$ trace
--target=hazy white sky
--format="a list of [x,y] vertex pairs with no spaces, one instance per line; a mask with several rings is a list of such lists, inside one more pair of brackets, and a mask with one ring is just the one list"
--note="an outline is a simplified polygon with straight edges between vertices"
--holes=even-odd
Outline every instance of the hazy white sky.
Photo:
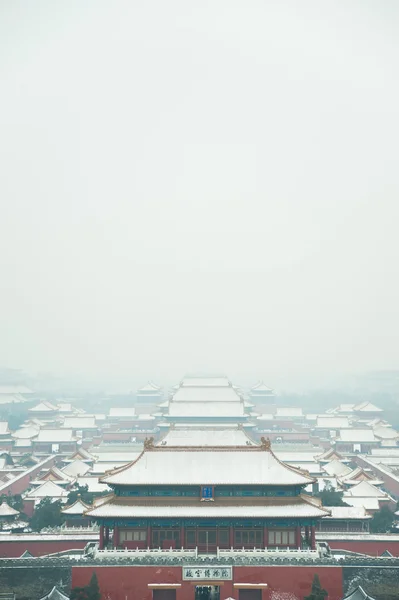
[[222,371],[240,382],[263,377],[271,386],[283,386],[299,379],[319,379],[356,370],[398,367],[399,305],[398,260],[399,164],[399,3],[395,0],[338,0],[334,2],[270,0],[33,1],[3,0],[0,4],[0,194],[1,208],[0,231],[0,365],[115,382],[179,379],[186,371]]

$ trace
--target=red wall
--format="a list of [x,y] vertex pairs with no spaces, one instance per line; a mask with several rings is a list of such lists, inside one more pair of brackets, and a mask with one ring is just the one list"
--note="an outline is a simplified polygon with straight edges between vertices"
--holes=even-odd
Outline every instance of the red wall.
[[[319,576],[322,586],[329,592],[328,600],[341,600],[343,595],[342,568],[338,566],[328,567],[303,566],[299,567],[292,566],[233,567],[233,581],[224,581],[221,587],[221,599],[230,597],[238,599],[238,590],[233,587],[233,583],[268,583],[268,588],[262,591],[262,600],[274,600],[277,596],[272,592],[284,592],[292,594],[289,600],[301,600],[310,593],[313,577],[316,572]],[[148,583],[181,583],[182,587],[177,589],[176,600],[194,600],[194,585],[190,582],[182,581],[182,567],[148,566],[139,566],[133,567],[127,564],[126,566],[110,567],[72,567],[72,587],[88,585],[94,570],[97,575],[101,592],[104,598],[112,598],[112,600],[152,600],[152,591],[148,587]]]
[[390,493],[399,498],[399,482],[395,479],[391,477],[386,473],[380,470],[377,465],[370,464],[369,462],[363,461],[361,457],[357,456],[355,460],[357,464],[372,471],[376,477],[384,482],[384,488]]
[[72,549],[82,549],[91,541],[98,541],[91,539],[78,539],[71,535],[71,540],[59,540],[50,541],[42,540],[31,541],[22,539],[17,541],[6,541],[2,539],[0,541],[0,558],[4,557],[9,558],[20,557],[26,549],[34,556],[40,556],[44,555]]
[[34,480],[39,472],[44,469],[49,469],[55,463],[56,457],[52,456],[46,460],[40,463],[36,466],[27,470],[25,473],[20,476],[18,476],[8,484],[1,487],[0,494],[8,494],[12,495],[19,494],[27,490],[30,484],[31,480]]
[[382,541],[350,540],[325,540],[329,544],[330,548],[339,550],[339,549],[362,553],[372,556],[380,556],[386,549],[394,556],[399,556],[399,541]]

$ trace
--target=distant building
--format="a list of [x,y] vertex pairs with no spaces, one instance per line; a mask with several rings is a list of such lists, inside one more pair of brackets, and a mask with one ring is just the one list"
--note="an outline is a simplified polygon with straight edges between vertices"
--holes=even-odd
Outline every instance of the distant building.
[[269,404],[274,403],[276,396],[274,390],[266,385],[263,381],[258,381],[251,389],[249,393],[250,400],[255,404],[263,403],[264,404]]
[[156,405],[160,403],[163,398],[163,391],[161,387],[150,381],[148,383],[137,391],[136,399],[138,404],[151,404]]

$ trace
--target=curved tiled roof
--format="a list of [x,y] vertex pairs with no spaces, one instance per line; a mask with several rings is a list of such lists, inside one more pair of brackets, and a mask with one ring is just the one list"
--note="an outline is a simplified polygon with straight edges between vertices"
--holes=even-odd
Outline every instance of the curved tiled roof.
[[143,451],[135,461],[106,473],[99,481],[112,485],[256,485],[298,486],[310,484],[315,481],[309,474],[282,463],[270,449],[270,442],[263,440],[262,446],[230,446],[223,447],[167,446],[155,447],[151,440],[145,442],[145,446]]

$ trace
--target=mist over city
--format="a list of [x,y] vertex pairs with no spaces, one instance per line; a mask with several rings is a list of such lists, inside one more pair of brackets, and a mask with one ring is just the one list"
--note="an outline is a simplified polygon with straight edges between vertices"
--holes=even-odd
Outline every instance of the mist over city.
[[0,4],[0,274],[0,599],[7,600],[397,600],[399,581],[399,293],[398,272],[399,4],[391,0],[339,0],[327,4],[315,0],[183,1],[3,0]]

